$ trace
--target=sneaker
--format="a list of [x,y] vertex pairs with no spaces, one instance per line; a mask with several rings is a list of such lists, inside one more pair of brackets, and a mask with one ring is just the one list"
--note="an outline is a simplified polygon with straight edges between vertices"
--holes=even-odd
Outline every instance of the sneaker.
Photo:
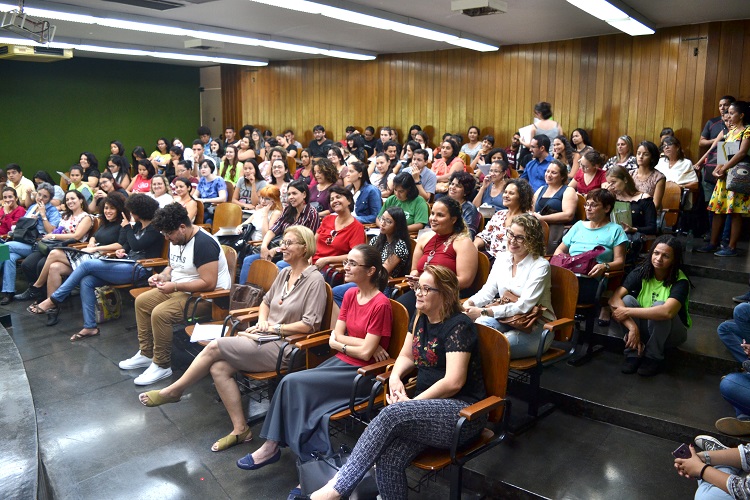
[[621,370],[622,374],[632,374],[636,373],[641,363],[641,358],[635,356],[625,357],[625,360],[622,365]]
[[728,247],[727,248],[723,248],[719,250],[714,253],[715,256],[724,257],[734,257],[738,255],[738,253],[736,249],[732,249]]
[[712,451],[728,449],[728,447],[724,445],[714,437],[706,435],[699,435],[694,439],[695,447],[703,451]]
[[135,385],[142,385],[140,386],[150,385],[160,380],[170,377],[172,374],[171,368],[162,368],[152,362],[147,369],[140,376],[136,377],[134,381]]
[[128,359],[121,361],[118,365],[120,369],[127,370],[148,367],[152,364],[152,359],[142,355],[140,349],[134,356]]
[[739,303],[750,302],[750,291],[749,291],[744,294],[739,296],[732,297],[732,299],[735,303]]
[[0,300],[0,305],[7,305],[12,301],[14,297],[14,293],[10,292],[11,293],[4,293],[1,299]]
[[696,249],[695,251],[699,253],[713,253],[717,251],[718,247],[715,245],[709,243],[709,244],[702,247]]
[[642,376],[648,377],[656,375],[660,371],[662,362],[661,361],[646,357],[644,357],[641,362],[640,366],[638,368],[637,373]]
[[740,420],[734,417],[725,417],[716,421],[715,426],[721,433],[730,436],[741,436],[750,435],[750,421],[744,420]]

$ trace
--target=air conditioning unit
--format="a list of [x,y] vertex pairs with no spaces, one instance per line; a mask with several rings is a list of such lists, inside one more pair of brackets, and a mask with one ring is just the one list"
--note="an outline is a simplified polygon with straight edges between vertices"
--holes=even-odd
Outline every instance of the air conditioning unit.
[[32,46],[14,45],[8,45],[0,44],[0,59],[39,62],[52,62],[69,59],[73,57],[73,49],[64,49]]

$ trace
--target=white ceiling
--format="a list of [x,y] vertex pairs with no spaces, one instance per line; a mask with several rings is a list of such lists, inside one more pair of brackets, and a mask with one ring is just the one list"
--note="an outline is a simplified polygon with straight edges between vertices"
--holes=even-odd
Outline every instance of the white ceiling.
[[[89,9],[109,13],[114,17],[143,16],[160,20],[165,23],[178,22],[203,25],[208,28],[232,30],[334,46],[331,48],[356,49],[379,54],[441,50],[455,47],[447,43],[435,42],[399,33],[361,26],[316,15],[302,13],[255,3],[248,0],[171,0],[188,4],[184,7],[163,11],[100,0],[28,1],[25,5],[65,11],[77,11]],[[450,11],[450,0],[351,0],[349,2],[413,18],[494,41],[501,45],[520,44],[568,39],[618,33],[614,28],[562,0],[508,0],[508,13],[474,18]],[[702,0],[625,0],[625,4],[638,13],[655,28],[722,20],[750,18],[750,0],[725,0],[721,2]],[[153,33],[143,33],[53,20],[57,28],[56,40],[80,40],[84,43],[111,42],[152,47],[157,50],[184,50],[184,38]],[[265,48],[225,44],[223,49],[212,51],[218,55],[279,60],[302,59],[312,57],[308,54]],[[16,0],[1,0],[12,4]]]

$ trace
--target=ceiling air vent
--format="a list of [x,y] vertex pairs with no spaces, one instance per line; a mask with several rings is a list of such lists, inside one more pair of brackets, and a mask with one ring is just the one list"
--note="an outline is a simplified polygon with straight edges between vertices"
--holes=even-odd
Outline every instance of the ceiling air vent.
[[484,16],[501,13],[506,13],[508,8],[507,2],[500,0],[453,0],[451,3],[451,10],[454,11],[459,12],[470,17],[475,17]]
[[73,51],[70,49],[63,49],[43,47],[34,47],[19,45],[0,45],[0,59],[15,60],[37,62],[52,62],[69,59],[73,57]]
[[181,1],[159,0],[102,0],[111,3],[115,3],[154,10],[164,11],[177,8],[184,7],[191,4],[200,4],[212,2],[218,0],[185,0]]

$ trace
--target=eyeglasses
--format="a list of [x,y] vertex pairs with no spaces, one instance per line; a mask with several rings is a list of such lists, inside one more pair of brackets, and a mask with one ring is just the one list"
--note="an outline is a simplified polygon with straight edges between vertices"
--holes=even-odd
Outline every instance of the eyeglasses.
[[305,243],[296,242],[291,240],[282,240],[279,242],[279,246],[289,247],[290,246],[295,244],[302,245],[303,245],[304,247]]
[[507,231],[506,232],[506,236],[509,242],[513,242],[524,243],[525,241],[525,236],[520,235],[516,235],[512,232],[509,230]]
[[178,229],[174,229],[176,230],[168,231],[160,231],[161,234],[165,237],[170,238],[174,233],[178,231]]
[[593,209],[598,207],[601,206],[600,204],[596,203],[592,203],[588,202],[590,203],[585,203],[584,206],[585,209]]
[[380,221],[382,225],[388,226],[394,224],[394,220],[390,219],[381,218]]
[[360,266],[364,266],[364,264],[360,264],[352,260],[348,259],[345,259],[342,264],[344,267],[348,267],[353,268]]
[[325,240],[326,245],[328,245],[330,246],[333,242],[338,232],[337,230],[332,230],[329,237]]
[[415,293],[419,295],[426,295],[430,292],[436,292],[440,291],[436,288],[425,285],[420,285],[416,282],[410,285],[410,286]]

